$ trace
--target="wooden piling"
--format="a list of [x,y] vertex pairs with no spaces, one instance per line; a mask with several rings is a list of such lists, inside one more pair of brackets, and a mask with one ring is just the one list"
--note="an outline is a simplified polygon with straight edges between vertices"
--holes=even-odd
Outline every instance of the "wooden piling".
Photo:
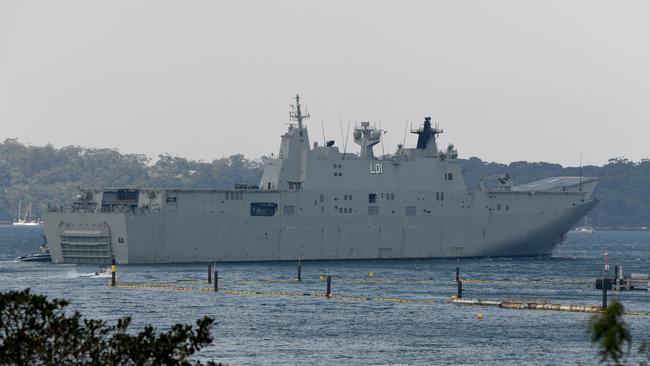
[[301,282],[301,261],[299,257],[297,264],[297,281],[300,282]]
[[116,261],[113,257],[111,264],[111,286],[116,286]]
[[331,297],[331,275],[327,275],[326,280],[326,295],[327,297]]
[[607,283],[606,279],[607,280],[606,276],[603,277],[602,288],[602,308],[605,309],[607,308]]
[[208,279],[207,283],[209,284],[212,283],[212,263],[209,263],[208,266]]
[[457,299],[462,299],[462,282],[460,278],[460,268],[458,267],[456,267],[456,274],[457,292]]

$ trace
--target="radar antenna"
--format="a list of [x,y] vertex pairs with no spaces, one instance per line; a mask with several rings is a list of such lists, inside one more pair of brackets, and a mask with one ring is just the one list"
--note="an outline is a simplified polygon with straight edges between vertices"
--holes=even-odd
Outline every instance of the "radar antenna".
[[291,104],[290,107],[293,109],[290,113],[290,119],[298,122],[298,126],[301,130],[303,128],[303,124],[302,123],[303,119],[309,118],[310,116],[308,112],[306,115],[303,115],[301,110],[301,106],[299,102],[300,98],[298,94],[296,96],[296,103],[295,105]]

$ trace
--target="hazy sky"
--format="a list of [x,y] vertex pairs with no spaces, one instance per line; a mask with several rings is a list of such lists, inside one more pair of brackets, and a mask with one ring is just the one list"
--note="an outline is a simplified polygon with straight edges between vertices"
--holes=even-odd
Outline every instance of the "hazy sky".
[[[418,124],[428,114],[443,127],[442,146],[454,142],[461,157],[477,156],[490,161],[548,161],[577,166],[581,152],[585,163],[602,164],[615,155],[637,160],[650,157],[650,1],[391,1],[41,1],[0,1],[0,139],[16,137],[31,144],[75,145],[118,148],[122,152],[142,152],[154,157],[163,152],[205,161],[239,152],[251,157],[277,152],[293,95],[300,93],[313,118],[308,123],[312,140],[322,141],[321,118],[328,138],[342,145],[339,118],[344,123],[371,119],[389,131],[384,141],[387,153],[403,140],[405,123]],[[409,135],[406,146],[415,145],[415,136]],[[350,139],[348,151],[358,151]]]

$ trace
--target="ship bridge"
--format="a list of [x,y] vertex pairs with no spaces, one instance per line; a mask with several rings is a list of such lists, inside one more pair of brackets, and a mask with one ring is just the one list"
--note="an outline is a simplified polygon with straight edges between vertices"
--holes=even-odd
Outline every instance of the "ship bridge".
[[[352,135],[353,141],[360,149],[358,154],[347,153],[347,142],[344,143],[343,151],[331,141],[326,142],[324,147],[315,142],[310,146],[307,128],[302,122],[310,116],[304,113],[298,94],[289,114],[290,123],[286,133],[282,135],[279,154],[265,160],[264,172],[259,187],[263,190],[342,189],[357,190],[388,188],[392,190],[401,189],[430,189],[434,185],[446,190],[465,191],[466,187],[457,160],[457,152],[453,145],[449,145],[445,151],[437,151],[437,136],[443,132],[438,126],[432,126],[431,117],[425,117],[422,127],[411,132],[418,135],[416,148],[406,148],[400,143],[395,154],[383,154],[384,147],[382,139],[386,131],[373,125],[369,121],[365,121],[354,127]],[[373,148],[382,143],[382,155],[377,157]]]

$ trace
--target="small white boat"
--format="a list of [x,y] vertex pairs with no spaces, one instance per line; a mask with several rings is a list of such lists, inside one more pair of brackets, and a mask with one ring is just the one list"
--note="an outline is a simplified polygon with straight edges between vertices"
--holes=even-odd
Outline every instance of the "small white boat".
[[585,225],[583,226],[576,227],[576,232],[583,233],[592,233],[595,231],[592,226],[590,226],[588,221],[588,217],[585,217]]
[[42,222],[38,221],[24,221],[20,220],[16,222],[13,222],[12,225],[15,226],[38,226],[42,225]]
[[98,271],[96,271],[94,275],[99,277],[103,277],[110,276],[111,274],[111,267],[109,266],[101,266]]
[[110,278],[112,274],[111,273],[111,268],[110,266],[102,265],[94,272],[79,275],[81,276],[79,277],[94,278],[106,278],[106,277]]
[[13,222],[12,226],[37,226],[42,225],[42,221],[32,219],[32,206],[31,201],[23,218],[22,214],[21,216],[21,211],[22,201],[19,201],[18,216],[18,220]]

